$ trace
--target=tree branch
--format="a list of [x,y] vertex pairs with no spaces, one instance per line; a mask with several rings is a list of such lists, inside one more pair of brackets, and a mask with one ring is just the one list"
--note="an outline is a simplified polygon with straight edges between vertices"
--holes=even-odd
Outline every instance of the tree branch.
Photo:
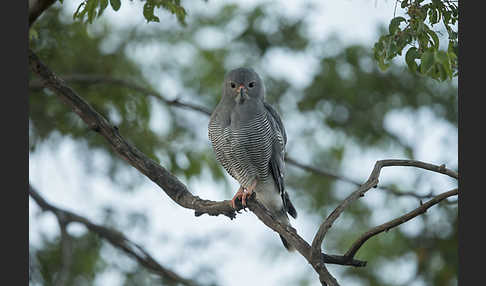
[[[29,49],[29,63],[31,68],[40,78],[43,85],[51,90],[66,104],[92,129],[97,132],[105,138],[116,154],[120,156],[163,189],[168,196],[182,207],[195,210],[195,215],[199,216],[203,214],[216,215],[222,214],[232,218],[236,217],[236,212],[232,207],[229,200],[218,202],[203,200],[196,196],[193,196],[179,180],[164,168],[156,163],[126,141],[118,132],[117,128],[113,127],[103,116],[98,113],[40,61],[33,51]],[[309,257],[310,246],[295,232],[284,227],[261,209],[265,209],[256,202],[249,202],[250,209],[268,226],[286,238],[305,258]],[[336,255],[326,255],[321,253],[314,263],[309,261],[318,272],[321,278],[327,273],[324,263],[330,263],[355,266],[366,266],[366,261],[352,260]],[[328,280],[329,285],[337,285],[331,276]],[[237,211],[242,208],[238,201]]]
[[97,112],[85,101],[80,97],[68,86],[45,66],[29,48],[29,62],[32,69],[35,73],[39,75],[44,85],[51,90],[66,104],[93,130],[97,132],[104,137],[115,152],[117,154],[163,189],[167,195],[182,207],[195,210],[198,215],[205,213],[212,215],[218,215],[222,214],[232,218],[236,217],[235,210],[232,208],[229,200],[218,202],[207,200],[203,200],[196,196],[193,196],[181,182],[167,170],[149,158],[135,147],[128,143],[119,133],[117,128],[109,123],[104,117]]
[[43,12],[53,4],[57,1],[55,0],[29,0],[28,2],[29,6],[28,8],[29,20],[28,25],[29,23],[29,29],[32,25]]
[[[134,82],[129,80],[102,75],[71,74],[62,76],[62,79],[67,82],[74,83],[93,84],[104,84],[120,86],[131,89],[146,95],[154,97],[171,106],[193,110],[208,116],[212,113],[205,107],[182,101],[178,99],[172,100],[168,100],[159,93],[144,87]],[[287,156],[286,155],[285,160],[288,164],[319,175],[353,184],[358,187],[362,185],[357,181],[324,169],[319,169],[299,162],[291,157]],[[417,193],[396,190],[390,187],[382,186],[378,188],[398,196],[410,196],[419,199],[433,198],[433,193],[423,195],[415,194]],[[40,90],[46,86],[38,79],[33,79],[29,84],[29,89],[36,90]]]
[[[63,235],[68,235],[67,233],[66,226],[72,222],[77,222],[83,224],[89,230],[97,234],[106,240],[115,247],[120,249],[130,256],[138,261],[143,266],[165,279],[188,286],[193,286],[197,285],[194,281],[182,277],[161,265],[140,246],[127,238],[121,233],[113,229],[95,224],[83,217],[69,211],[58,208],[48,203],[29,183],[29,194],[40,207],[44,211],[49,211],[55,214],[61,226],[61,239],[63,239]],[[62,243],[63,262],[65,254],[65,248],[70,246]],[[55,285],[64,285],[65,280],[59,279],[60,284]],[[63,270],[66,266],[63,264]]]
[[[125,87],[149,96],[154,97],[160,100],[166,104],[172,106],[189,109],[196,111],[209,116],[211,113],[207,108],[187,102],[182,101],[178,99],[171,100],[167,99],[157,92],[151,89],[142,86],[132,81],[124,79],[101,75],[72,74],[70,75],[63,75],[62,78],[64,81],[72,83],[80,83],[93,85],[98,84],[104,84]],[[29,88],[34,90],[38,90],[44,88],[43,83],[39,80],[34,80],[29,83]]]
[[[32,70],[40,76],[42,85],[50,89],[65,103],[72,108],[89,127],[103,136],[116,153],[162,188],[174,201],[183,207],[195,210],[196,217],[203,214],[216,215],[223,214],[231,218],[236,216],[235,210],[231,207],[228,200],[220,202],[204,200],[192,195],[178,179],[161,166],[154,162],[133,146],[126,142],[118,132],[117,128],[112,125],[43,64],[29,48],[29,62]],[[326,219],[321,225],[310,247],[296,232],[295,229],[282,225],[275,220],[268,211],[255,200],[250,200],[247,205],[265,225],[277,232],[289,241],[313,267],[319,275],[319,279],[323,285],[338,285],[337,281],[327,270],[324,263],[334,263],[343,265],[364,266],[366,262],[355,260],[351,256],[326,255],[321,252],[321,244],[328,230],[348,205],[373,187],[377,187],[379,174],[383,167],[392,166],[411,166],[445,174],[458,180],[458,173],[452,170],[447,169],[444,165],[438,166],[414,160],[382,160],[377,161],[369,179],[339,205]],[[208,115],[210,113],[205,109],[196,109],[192,106],[176,101],[171,101],[174,105],[193,109]],[[146,93],[153,94],[166,102],[161,96],[148,90],[139,90]],[[128,86],[126,81],[116,81],[116,83],[122,83]],[[242,208],[240,203],[236,212]],[[292,158],[290,162],[297,163]]]
[[325,263],[332,263],[344,265],[365,266],[366,262],[345,258],[347,257],[333,255],[333,256],[326,255],[321,253],[318,259],[311,260],[311,248],[309,244],[298,235],[295,229],[290,226],[284,225],[275,220],[272,214],[265,209],[265,207],[255,200],[249,200],[247,203],[249,209],[267,226],[283,236],[290,244],[294,246],[299,253],[311,264],[318,274],[322,285],[336,286],[339,285],[336,280],[328,271],[324,264]]
[[[343,181],[354,185],[360,187],[362,184],[357,181],[338,174],[336,174],[331,171],[321,169],[301,163],[294,159],[286,155],[285,161],[289,164],[302,169],[316,174],[322,176],[328,177],[334,179]],[[414,197],[418,199],[432,198],[433,194],[420,195],[413,192],[409,192],[396,190],[390,187],[384,187],[382,186],[377,188],[388,192],[394,195],[401,196],[410,196]]]
[[388,231],[388,230],[406,222],[421,214],[426,213],[427,209],[440,202],[448,197],[459,194],[457,187],[456,189],[446,192],[436,196],[435,197],[414,210],[404,215],[392,220],[388,222],[375,227],[371,229],[365,233],[353,243],[349,250],[346,252],[345,256],[353,258],[362,245],[370,238],[384,231]]
[[365,192],[366,192],[373,187],[376,187],[379,181],[378,179],[382,168],[392,166],[408,166],[420,168],[444,174],[454,178],[458,179],[458,173],[452,170],[447,169],[444,165],[439,166],[414,160],[404,160],[390,159],[388,160],[381,160],[376,162],[374,168],[367,181],[345,199],[326,219],[321,225],[312,242],[312,254],[311,252],[312,259],[317,259],[320,255],[322,242],[327,232],[334,222],[337,219],[347,206],[358,198],[364,196]]

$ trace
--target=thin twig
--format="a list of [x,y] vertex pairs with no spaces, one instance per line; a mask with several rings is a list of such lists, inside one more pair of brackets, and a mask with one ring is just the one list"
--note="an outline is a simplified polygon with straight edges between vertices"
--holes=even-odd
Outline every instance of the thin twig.
[[358,198],[364,196],[365,192],[366,192],[373,187],[377,186],[379,181],[378,179],[382,168],[392,166],[404,166],[415,167],[424,169],[444,174],[457,179],[459,177],[458,173],[452,170],[448,169],[443,165],[439,166],[415,160],[406,160],[391,159],[387,160],[381,160],[376,162],[374,168],[367,181],[351,194],[340,204],[336,208],[325,220],[321,225],[314,238],[312,244],[312,252],[311,256],[315,259],[319,257],[323,240],[327,232],[334,222],[337,219],[347,206]]
[[[179,99],[170,100],[165,98],[159,93],[151,89],[142,86],[132,81],[125,79],[102,75],[71,74],[60,76],[64,81],[72,83],[80,83],[92,85],[99,84],[115,85],[115,86],[128,88],[141,93],[158,99],[170,106],[172,106],[194,110],[206,115],[209,116],[211,113],[207,108],[194,104],[187,102],[182,101]],[[44,88],[43,83],[39,80],[32,80],[29,84],[29,88],[33,90],[38,90]]]
[[394,9],[393,18],[395,18],[397,5],[399,1],[400,0],[396,0],[395,3]]
[[453,196],[458,194],[458,189],[456,189],[446,192],[436,196],[432,199],[423,204],[419,207],[412,211],[411,211],[404,215],[394,219],[388,222],[375,227],[371,229],[365,233],[353,243],[349,250],[346,252],[345,256],[353,258],[362,245],[370,238],[384,231],[388,231],[388,230],[406,222],[421,214],[426,213],[427,209],[440,202],[448,197]]
[[[198,105],[176,99],[174,100],[168,100],[159,93],[144,87],[132,81],[124,79],[101,75],[71,74],[62,76],[61,77],[64,81],[72,83],[95,84],[110,84],[131,89],[146,95],[154,97],[171,106],[193,110],[208,116],[211,114],[208,108]],[[357,181],[346,177],[342,175],[336,174],[331,171],[322,168],[318,168],[304,164],[287,155],[284,159],[288,164],[319,175],[353,184],[354,185],[359,187],[361,184]],[[434,197],[432,193],[423,195],[420,195],[413,192],[401,191],[385,186],[381,186],[378,188],[397,196],[410,196],[419,199],[425,199]],[[29,84],[29,88],[33,90],[38,90],[46,87],[44,85],[39,79],[33,79]]]
[[[357,181],[341,175],[334,173],[331,171],[314,167],[309,165],[304,164],[299,162],[292,157],[286,156],[285,160],[288,164],[316,174],[322,176],[327,177],[349,183],[359,187],[362,185]],[[394,195],[399,196],[409,196],[414,197],[418,199],[433,198],[433,193],[428,194],[420,195],[410,191],[400,191],[390,187],[384,186],[380,186],[377,188],[386,191]]]

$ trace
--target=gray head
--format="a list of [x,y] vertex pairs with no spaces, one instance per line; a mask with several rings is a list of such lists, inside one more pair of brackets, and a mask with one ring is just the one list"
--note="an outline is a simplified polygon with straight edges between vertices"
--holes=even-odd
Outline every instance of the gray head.
[[253,69],[249,68],[238,68],[232,70],[226,74],[223,87],[223,96],[227,99],[231,98],[238,103],[242,103],[248,99],[258,99],[263,100],[265,91],[263,82],[257,73]]

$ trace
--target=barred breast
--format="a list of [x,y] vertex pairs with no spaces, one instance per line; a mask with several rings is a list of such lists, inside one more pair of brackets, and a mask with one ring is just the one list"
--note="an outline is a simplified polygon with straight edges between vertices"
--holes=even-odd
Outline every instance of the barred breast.
[[208,128],[208,136],[212,145],[214,151],[216,155],[216,159],[233,178],[237,179],[236,174],[233,170],[231,163],[234,159],[230,151],[231,148],[232,134],[231,130],[228,125],[221,121],[218,117],[215,117],[210,120]]
[[208,127],[209,133],[209,137],[216,155],[217,160],[222,164],[226,171],[240,183],[244,187],[248,187],[255,177],[260,181],[268,181],[271,177],[269,166],[269,161],[271,157],[272,149],[272,144],[274,135],[265,111],[257,113],[248,120],[244,121],[240,121],[238,125],[234,124],[230,124],[226,125],[219,121],[217,117],[211,120]]

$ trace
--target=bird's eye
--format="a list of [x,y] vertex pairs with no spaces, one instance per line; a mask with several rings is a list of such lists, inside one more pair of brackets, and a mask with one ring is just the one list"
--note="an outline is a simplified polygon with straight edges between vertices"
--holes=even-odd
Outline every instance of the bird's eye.
[[254,81],[249,83],[249,88],[252,88],[256,86],[256,84]]
[[232,82],[230,84],[232,89],[233,87],[233,89],[236,88],[236,83]]

